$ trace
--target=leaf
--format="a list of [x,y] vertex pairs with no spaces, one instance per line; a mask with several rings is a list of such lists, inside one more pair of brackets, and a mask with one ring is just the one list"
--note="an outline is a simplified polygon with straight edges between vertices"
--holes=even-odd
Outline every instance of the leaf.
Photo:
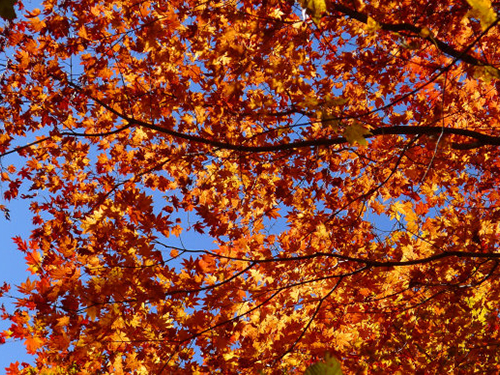
[[25,343],[27,351],[30,354],[35,354],[37,350],[38,349],[43,345],[44,341],[38,337],[36,336],[30,336],[26,338]]
[[365,128],[362,124],[356,122],[350,125],[345,129],[343,134],[347,141],[352,145],[357,143],[362,146],[366,146],[368,143],[364,135],[371,135],[371,132]]
[[479,19],[483,30],[489,27],[492,23],[496,21],[497,17],[496,13],[493,8],[490,0],[466,0],[472,8],[471,16],[475,17],[476,15]]
[[303,9],[306,9],[307,13],[311,16],[315,23],[319,23],[320,20],[324,13],[326,13],[327,8],[326,5],[326,0],[301,0],[299,1]]
[[[406,202],[396,201],[391,207],[391,218],[394,217],[398,220],[401,218],[401,215],[405,215],[409,209],[408,204],[410,202]],[[410,207],[411,209],[411,205],[410,203]]]
[[366,28],[367,32],[372,33],[373,33],[381,29],[381,27],[379,23],[372,18],[373,17],[368,16],[367,19]]
[[489,83],[493,80],[496,79],[500,79],[500,71],[499,69],[489,65],[485,66],[478,66],[474,67],[473,77],[478,78],[487,83]]
[[56,327],[63,328],[69,325],[70,320],[69,316],[63,316],[56,321],[58,321],[56,325]]
[[327,354],[324,361],[318,362],[308,367],[303,375],[341,375],[343,374],[340,363],[336,358]]
[[100,311],[99,305],[95,304],[86,308],[85,311],[87,315],[90,319],[91,321],[95,321]]
[[12,20],[16,18],[16,13],[14,9],[14,6],[17,2],[17,0],[0,0],[0,17],[7,20]]
[[341,96],[335,97],[336,96],[327,95],[324,99],[324,107],[328,107],[335,106],[333,107],[342,106],[349,102],[348,101],[347,98]]
[[424,28],[420,29],[419,35],[424,38],[427,38],[433,35],[431,30],[427,27],[422,27]]

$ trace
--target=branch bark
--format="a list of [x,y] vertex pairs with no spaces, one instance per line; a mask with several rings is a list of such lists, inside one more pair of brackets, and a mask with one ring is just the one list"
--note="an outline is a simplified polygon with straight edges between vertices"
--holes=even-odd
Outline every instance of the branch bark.
[[[393,24],[381,22],[376,20],[382,30],[397,32],[406,31],[411,33],[434,44],[438,49],[444,53],[468,64],[475,66],[491,66],[490,64],[467,53],[468,48],[463,51],[460,51],[446,43],[435,37],[431,34],[426,37],[423,37],[423,29],[417,26],[407,23]],[[341,4],[330,2],[332,10],[343,14],[360,22],[367,24],[368,20],[368,15],[355,10]]]

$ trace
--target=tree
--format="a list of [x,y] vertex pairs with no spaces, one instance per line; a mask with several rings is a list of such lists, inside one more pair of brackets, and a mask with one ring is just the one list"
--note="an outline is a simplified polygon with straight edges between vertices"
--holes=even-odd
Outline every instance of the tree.
[[[300,373],[329,352],[340,360],[345,373],[494,373],[499,371],[499,305],[500,165],[499,30],[495,4],[488,0],[434,1],[242,1],[46,1],[40,10],[25,10],[21,1],[16,4],[17,19],[3,21],[1,45],[5,62],[0,84],[3,101],[0,105],[3,209],[7,213],[10,199],[28,199],[35,227],[29,239],[14,238],[33,276],[20,285],[16,312],[4,310],[3,318],[11,321],[11,328],[2,334],[4,339],[21,339],[36,357],[34,366],[11,365],[10,373],[92,374],[107,373]],[[213,246],[195,250],[174,244],[196,232],[213,240]],[[9,156],[16,153],[24,157],[24,165],[9,165]]]

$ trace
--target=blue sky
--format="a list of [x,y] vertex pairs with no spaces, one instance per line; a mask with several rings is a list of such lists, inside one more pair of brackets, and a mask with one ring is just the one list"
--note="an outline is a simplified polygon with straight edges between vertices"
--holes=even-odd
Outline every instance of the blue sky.
[[[24,281],[30,275],[24,262],[24,257],[13,242],[11,237],[20,236],[26,239],[29,235],[31,226],[30,215],[27,203],[19,199],[11,202],[0,201],[10,210],[10,222],[2,215],[0,215],[0,238],[2,261],[0,264],[0,285],[5,281],[11,284],[13,287],[8,295],[19,296],[20,294],[14,286]],[[32,357],[27,354],[24,345],[20,342],[7,341],[6,343],[0,346],[0,368],[2,370],[12,362],[29,362]],[[1,302],[5,304],[10,313],[16,308],[9,303],[9,298],[2,298]],[[0,330],[8,329],[8,324],[0,320]]]
[[[0,263],[0,286],[4,282],[10,283],[12,288],[8,294],[15,297],[20,295],[15,286],[24,281],[31,275],[28,271],[24,259],[24,255],[17,248],[11,238],[18,236],[28,240],[32,227],[31,216],[29,209],[29,203],[19,198],[9,202],[3,199],[3,193],[8,187],[7,182],[0,182],[0,203],[6,206],[10,211],[10,221],[5,218],[3,214],[0,214],[0,249],[2,260]],[[33,362],[33,357],[27,354],[23,342],[9,340],[4,344],[0,346],[0,373],[4,373],[4,368],[17,361],[22,362]],[[6,167],[11,164],[19,166],[23,161],[18,155],[10,155],[0,160],[0,166]],[[23,0],[23,6],[27,9],[41,8],[41,0]],[[12,304],[14,300],[4,296],[0,300],[6,306],[8,311],[11,312],[16,309]],[[0,330],[6,330],[10,325],[0,319]]]

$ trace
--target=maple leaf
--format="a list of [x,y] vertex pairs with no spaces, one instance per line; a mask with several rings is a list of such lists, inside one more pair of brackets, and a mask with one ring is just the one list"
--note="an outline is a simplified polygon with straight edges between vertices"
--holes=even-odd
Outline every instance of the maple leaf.
[[340,363],[336,358],[327,353],[324,360],[316,363],[308,367],[303,375],[341,375],[343,374]]
[[3,19],[12,20],[16,18],[17,17],[16,13],[14,9],[14,6],[17,2],[17,0],[0,0],[0,15]]
[[494,79],[500,79],[500,72],[497,68],[487,65],[489,66],[479,66],[474,68],[474,71],[473,75],[475,78],[479,78],[484,81],[488,83],[489,83]]
[[325,0],[301,0],[299,1],[303,9],[305,9],[314,21],[314,22],[318,23],[323,15],[326,11],[327,9]]
[[472,16],[476,16],[480,19],[481,25],[484,30],[489,27],[492,23],[496,21],[497,16],[493,8],[490,0],[466,0],[472,8]]
[[344,131],[343,135],[352,146],[356,143],[362,146],[366,146],[368,143],[364,135],[370,135],[373,134],[361,124],[356,122],[347,127]]
[[38,337],[34,336],[30,336],[26,338],[25,343],[27,351],[30,354],[35,354],[37,350],[38,349],[43,345],[44,341]]
[[380,24],[371,17],[368,17],[366,25],[366,28],[369,33],[373,33],[381,29],[381,28]]

